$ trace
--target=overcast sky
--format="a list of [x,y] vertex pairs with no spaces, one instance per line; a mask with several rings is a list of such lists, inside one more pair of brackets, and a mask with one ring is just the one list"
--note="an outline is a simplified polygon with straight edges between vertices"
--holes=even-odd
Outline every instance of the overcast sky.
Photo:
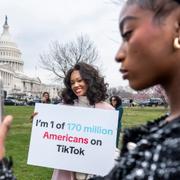
[[41,69],[39,61],[40,61],[39,55],[49,50],[50,43],[57,40],[61,43],[65,43],[76,39],[79,35],[83,34],[88,35],[91,41],[93,41],[97,48],[103,65],[102,73],[106,78],[106,82],[108,82],[111,87],[124,86],[128,85],[127,81],[123,81],[121,75],[118,71],[120,64],[118,64],[113,60],[120,43],[120,37],[118,29],[118,18],[121,6],[114,3],[110,0],[1,0],[0,9],[0,32],[2,33],[2,28],[6,14],[8,17],[8,24],[10,27],[9,31],[13,39],[17,44],[22,53],[22,58],[24,62],[24,72],[31,76],[39,76],[43,83],[48,83],[52,82],[52,76],[49,75],[47,71]]

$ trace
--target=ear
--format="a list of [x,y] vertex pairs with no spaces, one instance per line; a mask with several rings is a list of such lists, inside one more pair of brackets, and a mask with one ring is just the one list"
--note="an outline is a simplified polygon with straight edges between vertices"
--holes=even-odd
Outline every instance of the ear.
[[175,21],[175,35],[173,43],[173,46],[176,51],[177,49],[179,53],[180,47],[180,8],[178,8],[178,12],[176,12]]
[[176,18],[175,26],[177,37],[179,37],[180,39],[180,8],[178,8],[178,10]]

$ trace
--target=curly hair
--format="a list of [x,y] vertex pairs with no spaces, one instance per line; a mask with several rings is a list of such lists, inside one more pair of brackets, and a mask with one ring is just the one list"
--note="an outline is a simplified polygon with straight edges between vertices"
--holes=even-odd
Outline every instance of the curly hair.
[[80,74],[82,79],[84,80],[87,85],[88,89],[87,90],[86,95],[89,101],[90,105],[94,105],[96,103],[103,101],[108,98],[107,92],[107,88],[108,84],[104,82],[104,77],[100,76],[99,71],[94,68],[93,66],[83,62],[80,62],[76,64],[67,72],[66,78],[65,76],[64,81],[65,88],[62,92],[61,96],[62,96],[64,104],[74,104],[74,100],[79,98],[74,94],[74,93],[72,90],[70,81],[71,75],[73,71],[78,70]]

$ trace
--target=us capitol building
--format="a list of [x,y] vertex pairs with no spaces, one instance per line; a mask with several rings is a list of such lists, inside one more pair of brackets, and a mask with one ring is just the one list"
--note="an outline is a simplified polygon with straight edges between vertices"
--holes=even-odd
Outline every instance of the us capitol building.
[[14,96],[24,96],[41,97],[42,93],[46,91],[50,93],[50,97],[55,98],[58,96],[58,93],[60,89],[61,88],[56,85],[49,85],[43,84],[39,78],[37,77],[35,78],[27,76],[23,71],[24,62],[23,61],[21,57],[22,53],[21,52],[18,48],[16,43],[12,41],[11,34],[10,36],[9,30],[9,26],[7,20],[7,15],[5,18],[5,22],[3,26],[3,33],[1,34],[0,41],[0,76],[3,82],[3,87],[5,96],[11,95]]

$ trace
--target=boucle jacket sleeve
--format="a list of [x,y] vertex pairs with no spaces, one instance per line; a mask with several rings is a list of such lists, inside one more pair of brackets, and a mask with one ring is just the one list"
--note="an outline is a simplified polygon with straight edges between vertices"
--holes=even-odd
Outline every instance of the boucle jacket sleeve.
[[[126,138],[127,143],[130,140],[136,143],[136,147],[134,149],[129,151],[125,148],[123,152],[121,150],[121,156],[117,164],[107,176],[103,177],[94,177],[88,180],[125,180],[129,179],[136,180],[134,179],[141,180],[145,180],[149,179],[156,180],[180,180],[180,117],[169,122],[165,121],[165,117],[158,119],[145,125],[141,125],[140,127],[127,130],[125,133],[128,138]],[[123,146],[127,144],[125,143]]]

